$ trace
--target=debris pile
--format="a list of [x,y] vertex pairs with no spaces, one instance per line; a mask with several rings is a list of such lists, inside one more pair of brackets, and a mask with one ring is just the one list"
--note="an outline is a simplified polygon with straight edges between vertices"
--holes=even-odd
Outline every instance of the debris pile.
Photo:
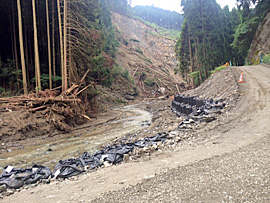
[[4,192],[7,188],[12,189],[18,189],[25,185],[34,184],[41,182],[49,183],[51,179],[61,178],[65,179],[70,177],[79,175],[81,173],[98,168],[99,167],[105,166],[105,167],[120,163],[124,160],[125,155],[137,155],[141,153],[141,149],[148,152],[151,147],[155,150],[158,150],[159,143],[163,143],[170,138],[167,133],[159,133],[156,135],[151,137],[147,137],[141,140],[138,140],[133,143],[117,144],[119,145],[108,146],[92,155],[86,152],[85,152],[78,158],[72,158],[65,160],[60,160],[52,173],[49,168],[45,166],[38,165],[34,165],[33,167],[25,169],[16,169],[11,166],[6,166],[0,176],[0,192]]
[[[62,93],[58,88],[50,90],[39,91],[38,93],[6,98],[0,98],[0,109],[3,114],[1,118],[5,124],[5,125],[0,122],[0,127],[3,127],[0,131],[2,135],[16,137],[14,136],[23,137],[32,133],[31,137],[37,135],[40,131],[44,132],[43,134],[53,133],[55,130],[67,132],[71,132],[71,127],[85,123],[89,118],[86,106],[88,102],[82,102],[82,96],[84,99],[84,94],[80,94],[87,88],[82,88],[78,85],[73,84],[69,89]],[[16,119],[15,122],[8,123],[7,121]]]

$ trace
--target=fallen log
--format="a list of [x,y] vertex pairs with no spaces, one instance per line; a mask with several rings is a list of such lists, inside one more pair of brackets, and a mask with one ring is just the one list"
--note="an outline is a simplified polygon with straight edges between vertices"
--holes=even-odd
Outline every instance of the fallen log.
[[59,98],[55,97],[57,98],[2,98],[0,99],[0,103],[4,103],[9,102],[9,103],[24,102],[30,101],[47,102],[51,101],[54,102],[81,102],[81,99],[72,98],[74,99],[68,98]]

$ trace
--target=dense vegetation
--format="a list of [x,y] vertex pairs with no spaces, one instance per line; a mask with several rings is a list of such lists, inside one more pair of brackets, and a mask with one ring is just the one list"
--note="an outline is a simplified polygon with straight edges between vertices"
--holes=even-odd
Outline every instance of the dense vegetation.
[[169,11],[161,9],[162,8],[157,8],[153,6],[136,6],[132,9],[135,16],[138,16],[142,18],[142,19],[151,23],[154,23],[160,26],[161,27],[168,29],[179,30],[181,30],[181,28],[183,20],[183,16],[176,12]]
[[[243,65],[249,49],[252,40],[258,26],[270,9],[269,0],[263,0],[259,1],[253,0],[238,0],[238,9],[229,10],[227,6],[222,9],[220,7],[216,2],[216,0],[182,0],[181,5],[183,6],[184,16],[185,19],[181,31],[181,36],[176,45],[176,53],[180,62],[179,69],[184,78],[193,86],[197,86],[207,79],[213,70],[218,66],[230,61],[235,65]],[[250,8],[252,4],[257,4],[255,9]]]
[[[110,86],[113,82],[115,64],[114,59],[117,49],[118,43],[111,20],[111,10],[132,17],[139,18],[155,29],[157,34],[173,39],[179,34],[169,31],[165,28],[181,30],[181,36],[176,45],[176,51],[180,64],[179,69],[185,79],[195,86],[204,81],[211,73],[214,68],[228,61],[240,65],[245,63],[245,58],[258,25],[270,10],[270,0],[237,0],[240,8],[229,11],[228,7],[221,9],[215,0],[182,0],[185,21],[179,14],[150,6],[137,6],[132,9],[129,0],[51,0],[33,1],[12,0],[8,1],[0,0],[0,94],[5,95],[37,91],[62,86],[63,92],[74,83],[79,84],[83,77],[85,86],[92,83]],[[255,9],[251,5],[256,5]]]
[[[24,85],[24,93],[35,90],[37,91],[48,88],[53,88],[62,85],[63,92],[73,83],[78,84],[85,73],[88,73],[84,81],[87,85],[92,82],[109,86],[112,82],[112,71],[114,62],[113,58],[116,52],[117,42],[114,35],[114,29],[111,22],[110,5],[112,1],[104,0],[92,0],[66,1],[58,0],[28,1],[12,0],[8,1],[0,0],[0,27],[6,29],[0,29],[0,80],[0,93],[21,91]],[[23,36],[20,40],[20,32]],[[22,23],[20,29],[20,20]]]

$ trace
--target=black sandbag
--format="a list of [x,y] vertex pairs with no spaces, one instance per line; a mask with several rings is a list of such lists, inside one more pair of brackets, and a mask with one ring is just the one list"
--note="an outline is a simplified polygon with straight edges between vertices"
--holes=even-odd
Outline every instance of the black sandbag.
[[113,153],[109,153],[111,154],[107,154],[103,155],[104,157],[103,161],[108,161],[109,163],[116,164],[122,162],[123,160],[124,155],[123,154]]
[[8,187],[10,188],[17,189],[21,187],[25,184],[32,184],[42,179],[47,179],[51,176],[51,172],[49,168],[41,165],[35,165],[31,168],[23,169],[18,169],[12,168],[12,170],[11,171],[7,171],[7,168],[9,167],[5,167],[0,177],[0,184],[4,184]]
[[60,160],[57,165],[56,165],[53,173],[54,177],[61,178],[67,178],[73,176],[75,176],[83,172],[84,172],[83,166],[80,160],[78,159],[71,158],[71,159],[64,160]]
[[93,169],[102,165],[102,164],[98,158],[86,152],[84,152],[79,158],[79,159],[81,163],[80,167],[81,166],[83,167],[90,166],[90,169]]

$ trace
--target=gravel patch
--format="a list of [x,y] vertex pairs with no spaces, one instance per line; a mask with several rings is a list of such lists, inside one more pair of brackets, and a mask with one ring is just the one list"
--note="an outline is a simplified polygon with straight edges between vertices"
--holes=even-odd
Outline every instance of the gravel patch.
[[103,197],[96,199],[92,202],[270,202],[270,162],[269,158],[270,150],[270,135],[259,141],[230,154],[226,154],[222,156],[218,156],[189,165],[170,170],[158,176],[145,180],[137,185],[128,187],[119,191],[104,194]]

